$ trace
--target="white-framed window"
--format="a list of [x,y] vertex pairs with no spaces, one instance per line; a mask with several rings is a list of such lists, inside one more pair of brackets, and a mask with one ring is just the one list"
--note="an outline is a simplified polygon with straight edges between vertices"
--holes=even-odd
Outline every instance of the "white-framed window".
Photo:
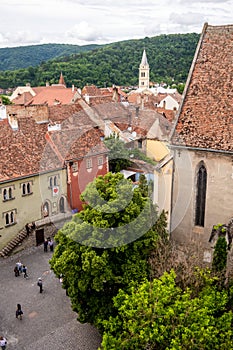
[[3,201],[8,201],[14,199],[13,195],[13,191],[14,187],[12,186],[8,186],[10,187],[3,188],[2,191],[2,195]]
[[98,157],[97,162],[98,166],[102,166],[103,164],[103,156],[99,156],[101,157]]
[[21,186],[22,196],[25,196],[29,195],[33,193],[32,190],[32,181],[30,181],[28,182],[22,183]]
[[145,72],[141,72],[141,77],[145,77]]
[[59,182],[59,175],[57,174],[52,176],[51,175],[48,179],[49,187],[51,190],[54,186],[58,186]]
[[86,161],[86,168],[88,169],[92,168],[92,159],[91,158],[87,158]]
[[74,162],[71,167],[72,169],[72,171],[73,173],[78,172],[78,162]]
[[16,222],[16,209],[11,209],[13,210],[3,213],[5,224],[5,226],[10,226],[15,224]]

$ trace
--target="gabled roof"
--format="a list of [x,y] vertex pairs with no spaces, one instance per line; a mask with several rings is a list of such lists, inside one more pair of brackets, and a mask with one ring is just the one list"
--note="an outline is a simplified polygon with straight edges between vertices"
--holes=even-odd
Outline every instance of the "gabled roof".
[[17,88],[15,91],[13,96],[11,100],[14,104],[23,105],[28,105],[32,104],[34,105],[45,104],[49,106],[60,104],[65,104],[74,103],[75,97],[77,93],[77,89],[73,88],[68,88],[67,89],[65,85],[56,85],[40,87],[34,87],[29,89]]
[[56,132],[47,132],[46,139],[47,137],[48,143],[52,145],[60,159],[68,160],[80,159],[84,157],[91,156],[102,153],[107,153],[108,149],[107,148],[101,139],[104,135],[102,131],[97,128],[83,127],[78,127],[71,130],[63,130]]
[[[103,134],[86,112],[79,104],[48,107],[44,105],[40,106],[24,106],[8,105],[8,114],[15,118],[17,127],[13,128],[7,118],[0,121],[0,147],[1,151],[0,174],[0,182],[9,181],[14,180],[18,178],[32,176],[41,172],[50,171],[62,168],[66,160],[73,158],[82,158],[87,151],[89,155],[107,152],[106,148],[101,142],[100,138]],[[60,125],[61,127],[52,131],[48,131],[48,127]],[[53,139],[58,142],[49,142]]]
[[137,138],[142,137],[148,136],[150,130],[150,135],[152,135],[152,129],[153,131],[153,136],[150,137],[156,137],[155,126],[157,125],[158,128],[160,128],[163,135],[163,139],[167,139],[169,134],[171,130],[171,123],[162,115],[158,113],[154,110],[148,109],[143,109],[128,108],[124,107],[121,103],[112,103],[106,104],[102,104],[94,106],[93,109],[105,120],[109,120],[113,122],[122,132],[130,128],[131,132],[135,131],[137,134]]
[[183,100],[178,113],[178,117],[172,139],[173,144],[183,145],[191,147],[233,152],[233,89],[233,25],[212,26],[205,23],[190,71],[183,96]]

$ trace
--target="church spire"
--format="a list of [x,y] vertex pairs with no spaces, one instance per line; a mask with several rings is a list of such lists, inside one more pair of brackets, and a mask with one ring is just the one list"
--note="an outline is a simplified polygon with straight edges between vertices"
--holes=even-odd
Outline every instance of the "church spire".
[[139,88],[142,89],[149,89],[149,65],[148,63],[145,49],[144,49],[140,66],[139,67]]
[[59,80],[59,85],[63,85],[66,86],[64,78],[62,72],[61,72]]
[[145,49],[144,49],[141,62],[141,67],[142,65],[145,66],[149,66],[147,59],[146,53]]

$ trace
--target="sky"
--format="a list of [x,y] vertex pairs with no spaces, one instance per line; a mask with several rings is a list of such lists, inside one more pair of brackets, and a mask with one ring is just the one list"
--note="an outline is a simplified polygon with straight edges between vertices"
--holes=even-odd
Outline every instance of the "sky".
[[153,37],[162,34],[201,32],[205,21],[210,25],[222,25],[233,24],[233,0],[109,0],[1,0],[0,19],[0,48],[51,43],[63,43],[79,45],[98,44],[103,44],[132,39],[141,39],[145,37]]

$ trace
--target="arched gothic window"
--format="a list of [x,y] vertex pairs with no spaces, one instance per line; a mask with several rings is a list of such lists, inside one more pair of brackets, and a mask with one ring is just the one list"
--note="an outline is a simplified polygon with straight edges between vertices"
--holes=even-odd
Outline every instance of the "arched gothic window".
[[31,188],[30,183],[27,183],[27,192],[28,194],[31,193]]
[[5,217],[5,221],[6,225],[9,225],[10,221],[9,220],[9,214],[7,213]]
[[14,223],[14,212],[11,212],[10,215],[10,219],[11,223]]
[[26,193],[26,184],[23,184],[22,188],[22,192],[24,196]]
[[207,172],[205,167],[203,163],[201,163],[198,170],[197,175],[197,187],[196,204],[195,221],[195,225],[204,227],[205,215],[206,197],[207,177]]
[[59,203],[59,209],[61,213],[64,213],[65,211],[65,202],[63,197],[61,197]]
[[3,195],[4,200],[7,200],[8,198],[7,190],[5,189],[4,188]]

